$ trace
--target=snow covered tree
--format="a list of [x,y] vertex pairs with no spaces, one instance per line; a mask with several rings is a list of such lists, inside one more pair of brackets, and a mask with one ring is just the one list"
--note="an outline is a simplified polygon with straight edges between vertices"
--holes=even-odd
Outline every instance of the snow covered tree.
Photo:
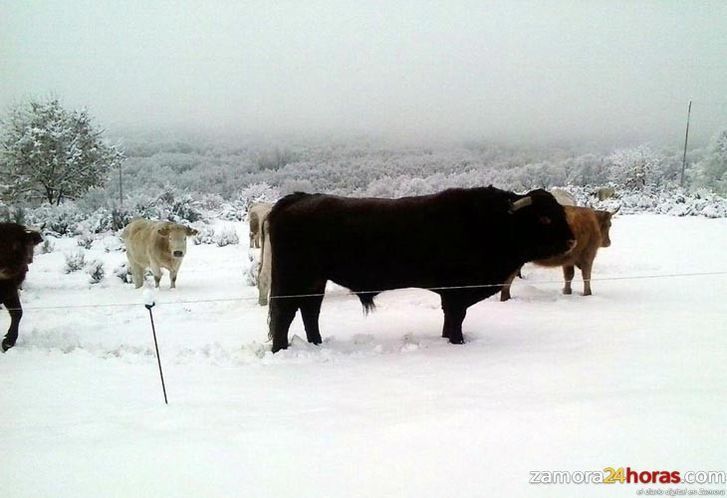
[[76,198],[91,188],[103,186],[110,170],[120,165],[125,156],[117,147],[109,144],[102,137],[103,131],[95,127],[91,118],[85,110],[71,111],[64,109],[56,97],[45,101],[33,100],[10,109],[7,117],[3,120],[0,135],[0,174],[5,185],[0,185],[0,195],[11,201],[40,198],[57,205],[65,198]]
[[700,186],[706,187],[720,193],[727,194],[727,130],[723,130],[713,139],[705,158],[697,164],[696,183]]
[[641,189],[648,185],[656,184],[655,179],[661,170],[661,157],[648,146],[643,145],[632,149],[624,149],[618,150],[613,153],[607,158],[607,162],[611,167],[611,180],[621,185],[630,188]]

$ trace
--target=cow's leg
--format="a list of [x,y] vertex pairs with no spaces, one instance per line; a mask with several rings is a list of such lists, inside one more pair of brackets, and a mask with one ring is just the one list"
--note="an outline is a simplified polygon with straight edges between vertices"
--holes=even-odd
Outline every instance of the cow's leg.
[[4,352],[14,346],[18,337],[19,325],[22,315],[22,309],[18,293],[17,288],[12,288],[7,290],[3,300],[3,304],[9,312],[11,319],[10,327],[1,344],[0,349]]
[[136,289],[142,287],[144,282],[144,268],[141,266],[130,262],[130,266],[132,275],[132,280],[134,284]]
[[581,271],[584,284],[584,290],[583,295],[586,296],[592,295],[591,288],[591,279],[592,261],[582,264]]
[[511,285],[515,277],[521,273],[519,269],[515,272],[505,281],[501,291],[500,300],[505,301],[509,300],[511,297],[510,291]]
[[259,294],[259,305],[264,306],[268,304],[268,296],[271,284],[272,260],[272,248],[270,243],[269,226],[266,219],[261,226],[260,235],[262,242],[262,248],[260,256],[260,261],[258,265],[257,283]]
[[[308,342],[315,344],[321,344],[322,341],[319,328],[319,316],[323,298],[323,295],[319,296],[305,297],[301,305],[301,315],[303,320]],[[323,294],[325,287],[324,285],[323,288],[314,290],[312,294]]]
[[462,331],[462,323],[466,315],[466,306],[446,296],[442,296],[442,307],[444,314],[444,321],[442,337],[448,338],[450,343],[455,344],[463,344],[464,342]]
[[274,353],[282,349],[287,349],[288,345],[288,330],[294,318],[299,305],[298,300],[294,298],[281,298],[277,299],[273,296],[270,302],[269,311],[269,337],[273,340],[272,351]]
[[171,284],[170,285],[171,290],[176,288],[176,281],[178,270],[178,268],[174,268],[169,270]]
[[563,294],[569,295],[572,294],[572,281],[574,277],[574,265],[564,265],[563,270],[565,285],[563,289]]
[[155,283],[155,287],[158,288],[160,287],[160,281],[162,276],[162,272],[160,267],[157,263],[152,261],[150,265],[151,267],[152,272],[154,276]]

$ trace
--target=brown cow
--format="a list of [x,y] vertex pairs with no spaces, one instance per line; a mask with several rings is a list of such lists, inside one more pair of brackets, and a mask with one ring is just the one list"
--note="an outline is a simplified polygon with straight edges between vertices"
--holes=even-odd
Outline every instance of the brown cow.
[[[584,284],[584,297],[592,294],[590,285],[592,265],[599,247],[609,247],[611,244],[609,232],[611,225],[612,212],[591,209],[586,207],[564,206],[567,221],[577,241],[576,246],[569,254],[533,261],[536,265],[548,267],[562,266],[565,282],[563,294],[572,294],[571,284],[574,277],[574,265],[581,269]],[[511,283],[517,274],[513,274],[505,283],[501,292],[501,301],[506,301],[511,298],[510,291]]]
[[18,336],[19,324],[22,314],[22,309],[19,297],[18,290],[24,279],[29,268],[29,264],[33,262],[34,247],[42,241],[40,233],[15,223],[0,223],[0,284],[0,301],[7,309],[11,318],[11,325],[0,346],[0,350],[4,352],[15,345]]
[[121,236],[125,243],[128,259],[133,280],[136,288],[140,288],[144,281],[144,271],[150,267],[154,275],[155,285],[158,289],[162,274],[161,268],[165,268],[170,272],[171,288],[175,288],[178,270],[186,253],[186,237],[198,234],[197,230],[170,222],[134,219],[124,230]]
[[260,202],[258,203],[253,203],[248,210],[249,234],[250,241],[249,248],[262,248],[262,241],[261,234],[262,224],[272,209],[273,203]]

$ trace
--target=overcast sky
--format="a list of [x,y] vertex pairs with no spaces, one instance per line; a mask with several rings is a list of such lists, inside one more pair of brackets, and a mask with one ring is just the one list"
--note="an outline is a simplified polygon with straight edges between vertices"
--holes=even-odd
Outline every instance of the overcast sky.
[[694,99],[694,135],[713,133],[719,125],[727,125],[727,1],[555,1],[530,2],[353,0],[340,2],[209,0],[182,2],[81,0],[0,0],[0,105],[4,106],[31,96],[55,94],[71,106],[86,106],[104,127],[179,127],[253,132],[356,133],[426,138],[609,139],[644,139],[670,142],[682,140],[688,99]]

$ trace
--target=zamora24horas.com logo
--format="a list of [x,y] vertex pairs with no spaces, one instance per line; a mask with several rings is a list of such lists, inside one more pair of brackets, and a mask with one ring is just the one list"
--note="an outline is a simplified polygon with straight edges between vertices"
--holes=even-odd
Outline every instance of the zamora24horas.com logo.
[[612,485],[623,484],[651,485],[668,484],[727,485],[727,471],[688,471],[666,470],[641,470],[630,467],[605,467],[602,471],[557,471],[543,470],[530,472],[530,484],[608,484]]

